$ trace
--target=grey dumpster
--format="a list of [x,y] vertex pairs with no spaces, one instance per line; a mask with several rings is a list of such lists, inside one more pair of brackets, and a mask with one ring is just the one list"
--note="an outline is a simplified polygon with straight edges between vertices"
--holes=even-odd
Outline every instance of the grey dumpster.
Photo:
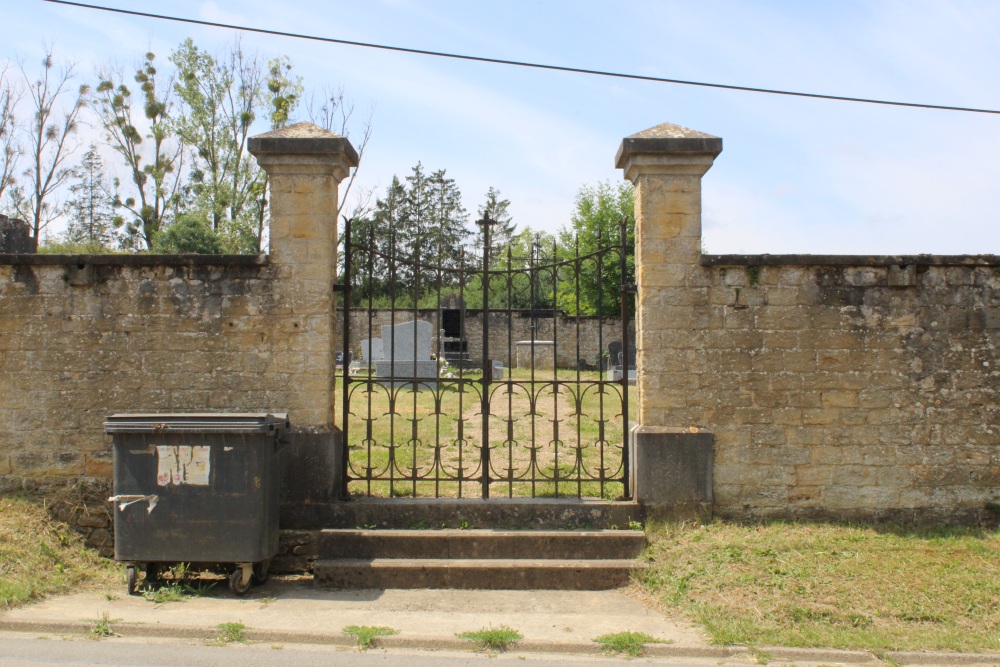
[[114,437],[114,524],[116,560],[127,563],[128,593],[135,593],[138,568],[144,568],[148,579],[154,579],[162,566],[176,563],[236,564],[229,577],[230,588],[236,595],[244,595],[254,580],[260,583],[266,580],[270,561],[278,550],[278,486],[277,450],[289,425],[287,414],[116,414],[105,420],[105,431]]

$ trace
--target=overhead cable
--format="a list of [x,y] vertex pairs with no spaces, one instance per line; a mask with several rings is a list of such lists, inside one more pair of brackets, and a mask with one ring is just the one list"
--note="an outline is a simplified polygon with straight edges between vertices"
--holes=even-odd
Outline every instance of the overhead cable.
[[802,92],[696,81],[528,62],[452,53],[302,34],[196,19],[171,16],[110,7],[66,0],[41,0],[49,3],[162,20],[313,41],[443,58],[606,77],[766,94],[859,103],[925,109],[1000,115],[1000,110],[909,102]]

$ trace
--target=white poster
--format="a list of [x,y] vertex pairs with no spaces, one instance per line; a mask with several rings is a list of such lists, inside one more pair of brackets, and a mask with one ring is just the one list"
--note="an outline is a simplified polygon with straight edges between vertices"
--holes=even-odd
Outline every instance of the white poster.
[[210,446],[157,446],[158,463],[157,476],[157,484],[161,486],[176,485],[196,485],[205,486],[209,485],[210,459]]

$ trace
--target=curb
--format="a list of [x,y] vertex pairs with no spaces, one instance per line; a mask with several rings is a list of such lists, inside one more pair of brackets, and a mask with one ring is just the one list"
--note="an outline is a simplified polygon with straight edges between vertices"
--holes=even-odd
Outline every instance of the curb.
[[[772,661],[860,664],[880,664],[884,662],[870,652],[854,650],[820,649],[763,646],[751,648],[742,646],[689,646],[669,644],[649,644],[643,657],[722,659],[738,657],[754,658],[763,653]],[[903,651],[888,651],[883,656],[900,665],[1000,665],[1000,653],[970,653]],[[119,621],[112,625],[117,636],[129,638],[151,637],[211,641],[218,637],[215,629],[173,625],[155,625]],[[247,628],[247,638],[252,643],[281,643],[335,646],[339,648],[352,648],[357,646],[352,638],[337,632],[325,634]],[[475,651],[475,642],[457,637],[411,636],[395,636],[377,637],[372,646],[383,649]],[[527,640],[518,643],[510,653],[569,654],[597,656],[602,655],[601,647],[594,642]],[[0,620],[0,631],[23,633],[88,634],[93,622],[36,621]]]

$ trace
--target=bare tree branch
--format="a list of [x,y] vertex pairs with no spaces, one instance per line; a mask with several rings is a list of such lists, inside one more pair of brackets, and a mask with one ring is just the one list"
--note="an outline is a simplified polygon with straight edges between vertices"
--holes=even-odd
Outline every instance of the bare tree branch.
[[[22,62],[20,68],[25,81],[33,115],[32,119],[22,130],[28,141],[28,166],[24,173],[28,180],[25,202],[28,208],[34,243],[37,248],[42,229],[58,216],[58,208],[48,201],[53,193],[69,179],[71,171],[65,164],[77,147],[70,142],[79,125],[79,116],[89,90],[87,86],[82,86],[74,93],[70,90],[74,67],[74,63],[66,63],[57,75],[53,73],[54,66],[52,49],[46,48],[41,76],[33,82]],[[63,97],[70,95],[70,104],[63,104]]]

